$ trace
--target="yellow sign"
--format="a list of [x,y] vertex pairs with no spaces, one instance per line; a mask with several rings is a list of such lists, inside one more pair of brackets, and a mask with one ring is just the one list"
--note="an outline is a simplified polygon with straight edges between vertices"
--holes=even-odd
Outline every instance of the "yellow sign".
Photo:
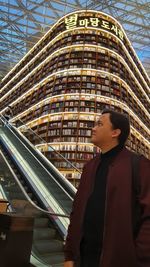
[[124,37],[123,33],[118,26],[117,26],[111,22],[100,18],[90,17],[86,18],[82,18],[78,17],[78,14],[73,14],[65,18],[65,23],[66,29],[73,29],[77,27],[94,27],[103,29],[107,30],[111,32],[121,39],[123,42]]

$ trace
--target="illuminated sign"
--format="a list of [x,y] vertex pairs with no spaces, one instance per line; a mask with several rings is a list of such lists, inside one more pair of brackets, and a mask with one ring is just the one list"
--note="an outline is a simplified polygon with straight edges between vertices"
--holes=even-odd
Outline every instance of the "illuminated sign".
[[117,26],[111,22],[103,19],[102,18],[98,18],[92,17],[82,18],[78,17],[78,14],[73,14],[65,18],[65,23],[66,29],[73,29],[77,27],[94,27],[104,29],[111,32],[121,39],[122,41],[124,37],[123,33],[118,26]]

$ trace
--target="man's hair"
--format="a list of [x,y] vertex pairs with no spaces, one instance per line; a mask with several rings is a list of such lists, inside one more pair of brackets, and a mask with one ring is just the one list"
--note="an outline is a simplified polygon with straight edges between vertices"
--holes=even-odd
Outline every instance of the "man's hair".
[[129,118],[124,114],[114,111],[110,109],[105,109],[102,111],[102,115],[103,114],[109,113],[110,115],[110,120],[112,124],[114,130],[115,129],[120,129],[121,131],[120,135],[118,137],[119,143],[120,145],[124,145],[129,135],[130,131],[130,127]]

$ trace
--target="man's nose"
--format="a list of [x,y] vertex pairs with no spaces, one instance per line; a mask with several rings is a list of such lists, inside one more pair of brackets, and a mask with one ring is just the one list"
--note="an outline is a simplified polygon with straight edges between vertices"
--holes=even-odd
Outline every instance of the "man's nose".
[[95,133],[96,127],[95,125],[92,129],[92,133]]
[[97,125],[96,122],[94,126],[93,126],[92,130],[96,130]]

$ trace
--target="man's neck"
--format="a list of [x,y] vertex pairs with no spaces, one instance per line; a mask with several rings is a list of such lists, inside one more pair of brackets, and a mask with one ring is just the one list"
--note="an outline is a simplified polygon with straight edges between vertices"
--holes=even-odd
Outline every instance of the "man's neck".
[[101,146],[100,150],[101,148],[101,153],[103,154],[109,151],[119,145],[119,143],[114,143],[116,144],[111,144],[110,146],[110,144],[103,147],[103,149]]

